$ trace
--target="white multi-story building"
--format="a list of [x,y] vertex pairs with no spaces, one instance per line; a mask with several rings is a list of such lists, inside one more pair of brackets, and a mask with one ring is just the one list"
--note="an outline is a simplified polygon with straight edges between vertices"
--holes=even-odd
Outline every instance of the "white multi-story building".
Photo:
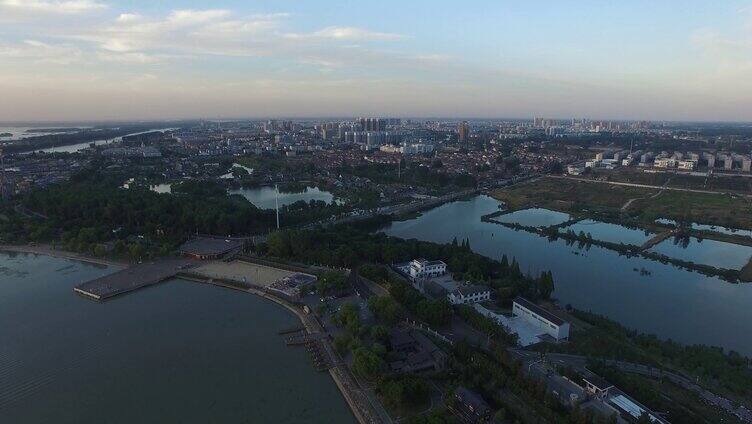
[[540,329],[545,333],[557,340],[568,339],[569,336],[570,324],[552,313],[521,297],[517,297],[513,303],[513,314],[522,318]]
[[449,302],[455,305],[464,304],[472,304],[490,300],[491,291],[488,287],[482,286],[463,286],[465,287],[460,287],[447,295]]
[[697,165],[697,161],[693,160],[681,160],[677,162],[678,169],[683,170],[689,170],[691,171],[695,169]]
[[676,167],[678,161],[674,158],[656,158],[654,162],[654,166],[657,168],[672,168]]
[[447,265],[442,261],[437,260],[433,261],[428,261],[425,259],[421,258],[419,259],[415,259],[410,262],[407,270],[409,274],[413,279],[437,277],[446,274]]

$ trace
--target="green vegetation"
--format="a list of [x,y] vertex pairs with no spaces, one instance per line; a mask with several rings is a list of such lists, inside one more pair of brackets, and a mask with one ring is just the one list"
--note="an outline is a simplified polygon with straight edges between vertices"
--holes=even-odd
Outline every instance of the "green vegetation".
[[[667,218],[682,223],[689,223],[693,222],[718,225],[741,229],[752,228],[752,200],[746,197],[719,193],[701,193],[666,190],[659,194],[659,190],[636,187],[619,186],[600,182],[548,177],[494,192],[493,196],[507,204],[511,210],[536,206],[563,211],[578,215],[595,217],[599,219],[650,228],[654,227],[657,218]],[[620,209],[631,199],[636,199],[625,212]]]
[[349,289],[349,284],[344,274],[339,272],[329,271],[320,276],[316,284],[317,292],[321,295],[327,295],[341,293]]
[[[46,242],[60,244],[64,249],[98,256],[111,255],[130,258],[134,260],[166,255],[173,251],[184,241],[197,233],[241,236],[267,232],[276,225],[273,211],[260,210],[240,196],[228,196],[222,186],[208,181],[188,181],[173,185],[172,195],[160,194],[150,191],[147,185],[135,185],[128,189],[119,188],[126,176],[108,175],[94,171],[88,171],[75,176],[70,182],[28,192],[18,199],[18,209],[6,203],[0,211],[6,219],[0,221],[0,239],[13,243]],[[338,206],[313,201],[296,203],[282,207],[283,224],[291,226],[326,218],[339,211]]]
[[360,273],[373,281],[390,287],[390,292],[397,301],[416,315],[420,309],[424,317],[438,317],[434,322],[442,321],[443,310],[448,309],[439,303],[418,305],[423,297],[408,284],[396,282],[385,269],[368,264],[386,265],[408,261],[419,256],[446,261],[449,270],[457,280],[466,280],[490,286],[494,289],[501,304],[508,306],[516,295],[522,295],[532,300],[546,299],[553,290],[553,278],[549,272],[538,278],[524,275],[515,259],[510,262],[504,255],[499,262],[473,252],[467,240],[444,245],[414,240],[405,240],[367,231],[372,226],[367,222],[357,226],[340,226],[336,228],[307,230],[287,230],[271,234],[264,249],[260,252],[280,259],[294,259],[301,262],[356,269],[361,264]]
[[575,326],[568,344],[547,344],[540,346],[540,350],[577,354],[595,358],[623,360],[678,371],[721,393],[740,400],[747,399],[747,404],[752,397],[752,371],[750,359],[745,357],[734,351],[726,352],[721,348],[701,345],[687,346],[668,340],[660,340],[656,336],[641,334],[627,329],[614,321],[591,313],[574,310],[570,314],[585,324]]
[[[588,368],[635,398],[652,410],[657,411],[668,412],[671,422],[691,424],[701,424],[711,422],[728,422],[730,418],[709,405],[694,392],[682,388],[666,380],[658,380],[634,374],[629,374],[612,367],[596,362],[588,364]],[[730,422],[740,422],[732,418]]]
[[603,212],[618,211],[629,199],[649,196],[658,192],[642,188],[609,185],[601,183],[578,181],[561,178],[544,177],[530,182],[495,191],[492,196],[506,203],[510,209],[516,210],[531,207],[540,207],[572,213],[587,212]]
[[388,184],[398,183],[446,191],[451,187],[472,188],[477,185],[476,179],[468,174],[453,174],[437,171],[431,168],[408,163],[402,163],[400,171],[397,164],[387,164],[364,162],[356,166],[342,166],[337,173],[371,179],[373,183]]
[[115,254],[126,255],[134,259],[144,256],[164,255],[175,249],[183,241],[195,233],[220,234],[245,234],[262,231],[271,226],[273,217],[257,209],[249,203],[228,197],[221,191],[211,185],[197,182],[181,184],[176,188],[176,195],[160,195],[145,189],[119,189],[114,181],[98,181],[96,176],[80,178],[69,183],[27,193],[20,201],[22,207],[47,218],[26,217],[12,210],[7,213],[12,217],[8,222],[0,223],[0,233],[3,239],[18,242],[59,242],[68,250],[94,254],[101,253],[103,243],[112,243]]

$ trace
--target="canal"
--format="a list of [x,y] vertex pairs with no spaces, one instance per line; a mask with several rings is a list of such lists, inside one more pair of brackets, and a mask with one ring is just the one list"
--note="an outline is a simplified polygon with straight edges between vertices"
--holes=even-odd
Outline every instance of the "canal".
[[[588,310],[607,316],[632,329],[685,343],[716,345],[752,356],[752,285],[728,283],[722,280],[639,257],[629,258],[613,251],[595,246],[579,248],[577,244],[569,247],[564,239],[551,241],[547,238],[524,231],[517,231],[498,224],[482,222],[480,216],[499,210],[499,202],[487,196],[481,195],[468,200],[449,203],[426,212],[416,219],[392,223],[382,231],[386,234],[407,239],[416,239],[447,244],[454,239],[469,239],[471,248],[478,253],[499,260],[503,254],[517,259],[523,272],[535,275],[545,270],[552,270],[556,286],[554,294],[562,306],[569,304],[579,309]],[[536,210],[531,217],[514,216],[515,221],[548,223],[564,220],[564,216],[542,217],[541,210]],[[611,241],[620,239],[612,226],[601,228]],[[624,240],[635,241],[635,231],[624,227]],[[723,250],[713,250],[723,256]],[[713,258],[722,263],[723,257]],[[589,220],[582,225],[592,224]]]

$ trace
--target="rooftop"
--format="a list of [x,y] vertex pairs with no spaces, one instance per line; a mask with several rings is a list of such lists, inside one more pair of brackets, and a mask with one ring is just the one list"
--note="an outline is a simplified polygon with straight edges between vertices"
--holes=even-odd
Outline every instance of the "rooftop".
[[559,326],[564,324],[566,321],[547,310],[537,305],[522,297],[518,297],[514,299],[514,303],[516,303],[540,316],[554,324]]

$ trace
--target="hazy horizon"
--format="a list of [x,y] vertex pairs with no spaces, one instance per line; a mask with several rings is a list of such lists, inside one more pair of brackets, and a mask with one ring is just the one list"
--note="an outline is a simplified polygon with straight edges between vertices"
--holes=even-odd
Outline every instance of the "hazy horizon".
[[267,117],[300,117],[389,116],[422,119],[445,117],[469,119],[529,119],[535,116],[613,120],[645,120],[683,122],[752,122],[752,1],[660,3],[639,0],[622,5],[583,0],[574,5],[557,2],[525,2],[474,0],[458,5],[444,1],[382,2],[378,6],[335,0],[324,5],[294,1],[165,1],[161,2],[102,0],[0,0],[0,122],[84,122],[215,119],[263,119]]

